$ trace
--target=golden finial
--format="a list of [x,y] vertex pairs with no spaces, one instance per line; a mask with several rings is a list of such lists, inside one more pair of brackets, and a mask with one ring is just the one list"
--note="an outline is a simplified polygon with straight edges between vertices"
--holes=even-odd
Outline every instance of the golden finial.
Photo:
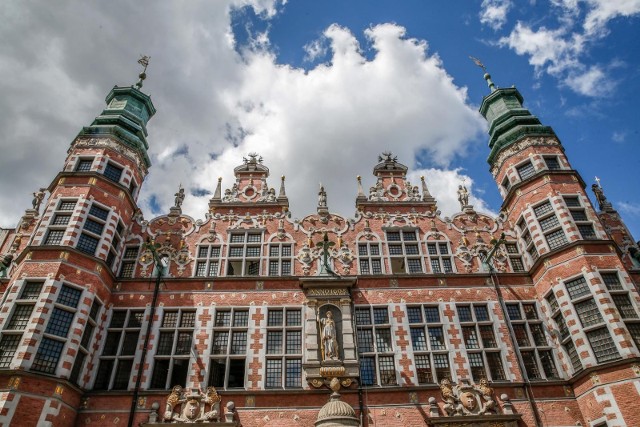
[[142,55],[141,54],[141,58],[136,62],[143,66],[143,70],[139,75],[139,79],[135,86],[139,89],[143,86],[143,82],[146,78],[146,70],[149,64],[150,56]]

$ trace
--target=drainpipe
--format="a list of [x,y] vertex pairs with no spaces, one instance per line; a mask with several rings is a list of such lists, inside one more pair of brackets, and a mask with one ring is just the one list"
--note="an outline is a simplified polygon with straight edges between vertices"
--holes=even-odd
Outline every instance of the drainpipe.
[[526,396],[532,410],[536,427],[543,427],[543,425],[537,406],[533,397],[533,393],[532,386],[525,368],[520,349],[517,343],[516,337],[506,309],[506,305],[499,285],[499,280],[496,272],[490,262],[498,248],[505,243],[505,234],[502,233],[499,240],[490,242],[495,244],[483,262],[488,269],[490,274],[489,277],[493,286],[498,299],[501,311],[506,325],[509,332],[509,337],[521,372],[525,383],[525,390]]
[[145,336],[142,353],[137,374],[136,383],[134,389],[127,427],[132,427],[134,419],[141,383],[142,376],[151,332],[151,328],[155,314],[157,302],[163,270],[166,262],[164,259],[160,259],[156,250],[160,245],[156,244],[148,240],[144,247],[152,253],[154,261],[154,266],[157,272],[149,319],[145,333]]

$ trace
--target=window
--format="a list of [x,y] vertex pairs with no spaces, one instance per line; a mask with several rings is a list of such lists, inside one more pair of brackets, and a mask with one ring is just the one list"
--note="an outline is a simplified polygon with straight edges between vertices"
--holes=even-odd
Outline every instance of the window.
[[410,326],[410,332],[418,381],[419,384],[439,383],[446,378],[451,379],[449,360],[446,341],[440,316],[439,307],[435,306],[414,306],[412,307],[407,307],[407,314]]
[[382,274],[383,272],[381,253],[379,242],[370,242],[362,241],[358,243],[358,255],[360,274]]
[[230,235],[230,240],[228,248],[228,255],[227,276],[256,276],[260,274],[260,262],[262,243],[262,233],[255,231],[248,231],[241,233],[235,233]]
[[127,246],[124,251],[122,263],[120,271],[120,278],[130,278],[134,277],[135,267],[137,260],[140,246]]
[[513,272],[519,272],[526,271],[522,260],[522,256],[520,255],[518,246],[516,242],[506,242],[505,247],[506,251],[509,257],[509,261]]
[[394,356],[388,312],[387,307],[356,307],[355,311],[356,317],[356,331],[358,350],[360,357],[360,377],[362,384],[366,386],[377,385],[397,385]]
[[393,274],[414,273],[422,273],[423,271],[420,253],[420,245],[417,238],[417,231],[413,230],[404,230],[400,231],[386,231],[387,245],[390,257],[390,263],[391,269]]
[[539,257],[538,251],[535,246],[530,232],[526,224],[524,217],[523,217],[518,221],[517,225],[520,231],[520,237],[523,243],[523,247],[526,248],[526,252],[529,254],[531,262],[534,263]]
[[107,330],[102,353],[100,359],[94,387],[97,390],[124,390],[128,388],[135,355],[138,349],[139,336],[144,318],[144,310],[114,310]]
[[122,240],[124,230],[124,226],[122,222],[118,221],[115,228],[115,232],[112,239],[111,244],[108,255],[107,256],[106,263],[115,273],[115,263],[121,240]]
[[558,157],[554,156],[543,156],[546,165],[549,170],[561,170],[562,168],[558,159]]
[[487,306],[483,304],[476,304],[472,305],[456,305],[459,320],[470,366],[473,380],[477,383],[481,378],[485,378],[497,381],[506,379],[500,353],[495,336],[494,327],[493,323],[490,318]]
[[302,318],[300,309],[271,309],[268,311],[267,324],[266,368],[265,388],[302,388]]
[[86,172],[90,171],[93,163],[93,158],[82,158],[77,161],[75,172]]
[[55,374],[57,366],[61,353],[66,341],[70,327],[73,322],[82,291],[63,284],[60,289],[42,338],[31,367],[31,370],[51,374]]
[[5,324],[0,341],[0,368],[9,368],[22,337],[22,331],[25,330],[29,322],[36,302],[40,294],[43,284],[40,282],[34,282],[26,281],[14,306],[13,312]]
[[247,341],[249,314],[248,309],[234,309],[228,310],[220,310],[215,313],[213,332],[212,346],[208,385],[224,389],[245,387]]
[[219,273],[220,246],[212,245],[200,245],[197,252],[198,256],[195,265],[195,277],[216,277]]
[[268,272],[269,276],[288,276],[292,274],[292,245],[288,243],[271,243],[269,246],[269,270]]
[[623,286],[618,271],[600,271],[599,273],[621,318],[624,322],[629,332],[637,347],[640,348],[640,326],[638,312],[628,292]]
[[515,335],[517,344],[521,351],[527,375],[530,380],[555,379],[559,377],[553,357],[551,347],[548,342],[545,335],[543,325],[538,315],[538,311],[535,302],[524,302],[522,303],[509,303],[506,305],[507,313]]
[[[606,326],[597,303],[593,297],[591,290],[583,276],[565,282],[565,286],[574,308],[590,343],[598,363],[619,359],[621,357],[614,343]],[[560,319],[553,318],[558,322]]]
[[104,172],[104,176],[108,179],[116,183],[119,183],[123,170],[124,169],[110,162],[108,162],[105,168]]
[[537,218],[540,228],[544,235],[551,251],[563,246],[568,243],[568,242],[552,206],[550,201],[547,201],[542,204],[534,207],[534,213]]
[[106,221],[109,215],[109,210],[98,206],[94,203],[91,207],[76,246],[77,249],[94,257],[102,235]]
[[93,333],[96,327],[97,319],[99,313],[102,306],[98,300],[94,298],[83,333],[77,355],[73,365],[69,380],[76,385],[84,368],[84,363],[88,355],[92,352],[90,347],[93,337]]
[[503,187],[505,191],[509,191],[511,187],[511,183],[508,176],[505,176],[504,180],[502,182],[502,187]]
[[516,167],[516,169],[521,180],[523,181],[529,178],[535,174],[535,170],[533,164],[529,161],[526,162]]
[[453,273],[453,264],[448,242],[427,242],[427,250],[430,262],[431,269],[433,273]]
[[53,214],[51,222],[49,224],[46,236],[43,243],[45,245],[61,245],[63,240],[66,229],[70,222],[72,213],[76,205],[76,201],[67,200],[63,200],[59,202]]
[[175,310],[165,310],[158,335],[154,362],[154,366],[150,388],[161,389],[167,389],[177,385],[186,386],[192,342],[196,316],[195,311]]
[[621,357],[615,345],[607,328],[603,327],[586,333],[588,339],[598,362],[599,363],[620,359]]
[[581,201],[578,195],[574,196],[563,196],[564,201],[574,221],[582,239],[589,240],[597,239],[593,226],[586,213],[586,210]]

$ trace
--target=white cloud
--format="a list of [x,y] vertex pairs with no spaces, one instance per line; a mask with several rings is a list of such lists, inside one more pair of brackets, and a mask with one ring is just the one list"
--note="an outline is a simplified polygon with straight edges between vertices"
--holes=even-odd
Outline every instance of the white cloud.
[[586,0],[590,9],[584,21],[583,28],[587,34],[601,34],[606,31],[606,26],[609,21],[619,16],[628,17],[640,13],[640,0]]
[[625,141],[626,140],[627,132],[621,131],[614,131],[612,135],[612,139],[614,142],[621,143]]
[[620,201],[615,203],[616,207],[626,215],[631,216],[640,216],[640,204],[631,202]]
[[480,13],[480,22],[491,27],[492,29],[497,30],[501,28],[507,21],[507,14],[512,5],[511,0],[483,0]]
[[[148,124],[152,165],[139,201],[147,217],[152,216],[151,207],[160,205],[160,213],[167,213],[180,182],[188,192],[182,210],[198,219],[204,217],[209,197],[203,191],[214,191],[218,176],[224,176],[223,187],[231,187],[233,169],[249,151],[259,151],[272,173],[269,184],[278,187],[280,175],[287,175],[286,187],[295,217],[314,212],[318,181],[325,183],[330,209],[339,213],[353,215],[356,192],[356,175],[362,175],[365,186],[373,184],[372,169],[380,152],[390,149],[412,169],[418,152],[430,156],[430,165],[445,169],[454,157],[465,153],[471,141],[476,141],[486,125],[467,99],[466,89],[455,86],[438,56],[427,51],[427,42],[406,37],[404,28],[391,24],[378,25],[365,31],[367,47],[375,54],[371,60],[364,57],[357,39],[348,29],[334,25],[326,29],[327,62],[305,70],[277,63],[270,44],[268,31],[261,30],[249,36],[250,50],[239,55],[231,28],[230,11],[238,5],[252,5],[265,20],[277,13],[283,1],[168,2],[157,8],[145,8],[126,1],[108,3],[60,3],[54,8],[44,0],[41,4],[0,10],[5,25],[0,26],[0,88],[2,92],[0,124],[6,135],[0,142],[0,225],[13,226],[29,204],[31,192],[47,183],[60,169],[69,143],[82,125],[88,125],[104,106],[104,97],[114,82],[123,85],[134,83],[138,70],[132,52],[152,55],[144,91],[150,94],[159,112]],[[459,179],[459,171],[444,171],[440,173],[425,171],[432,193],[443,197],[441,209],[455,209],[448,187],[434,181],[441,175]],[[476,201],[476,208],[482,209],[483,201]]]
[[324,57],[327,52],[327,48],[325,44],[325,39],[324,37],[312,41],[304,45],[303,49],[306,53],[305,57],[305,61],[312,62],[319,58]]
[[597,66],[592,66],[591,68],[583,72],[573,72],[569,74],[565,81],[567,85],[573,89],[577,93],[587,96],[605,96],[611,93],[616,84]]
[[549,0],[554,7],[553,12],[559,24],[556,29],[543,26],[535,29],[528,23],[518,21],[508,36],[501,37],[497,45],[511,47],[517,54],[529,56],[529,62],[535,69],[537,76],[545,72],[557,78],[578,94],[594,97],[607,96],[618,83],[610,78],[602,79],[604,68],[614,68],[618,60],[614,58],[606,67],[600,64],[586,65],[583,58],[589,53],[590,48],[608,34],[607,24],[613,19],[620,16],[629,17],[640,14],[640,0]]

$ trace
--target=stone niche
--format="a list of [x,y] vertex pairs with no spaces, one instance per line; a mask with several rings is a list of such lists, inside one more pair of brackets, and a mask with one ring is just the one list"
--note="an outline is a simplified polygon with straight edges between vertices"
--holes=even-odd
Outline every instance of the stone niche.
[[[359,377],[359,368],[356,351],[353,324],[351,289],[356,281],[351,278],[323,277],[301,278],[301,285],[306,297],[304,308],[304,316],[305,340],[303,360],[303,368],[307,382],[314,388],[328,386],[335,391],[341,387],[347,388],[356,383]],[[323,339],[323,336],[330,335],[333,330],[335,335],[332,340]]]

